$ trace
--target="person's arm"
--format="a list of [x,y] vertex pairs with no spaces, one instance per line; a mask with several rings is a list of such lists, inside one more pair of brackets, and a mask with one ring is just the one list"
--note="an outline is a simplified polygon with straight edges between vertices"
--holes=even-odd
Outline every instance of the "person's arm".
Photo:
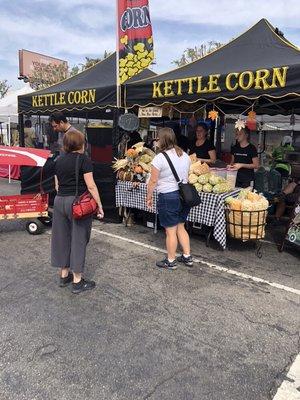
[[104,214],[98,190],[93,177],[93,173],[92,172],[88,172],[83,175],[87,188],[90,193],[95,200],[99,208],[97,216],[99,218],[103,218],[104,216]]
[[153,193],[158,181],[159,175],[159,170],[153,166],[152,166],[151,170],[151,174],[150,179],[147,186],[147,206],[148,208],[152,208],[153,204]]
[[252,162],[251,164],[235,163],[232,166],[233,169],[238,170],[242,168],[247,169],[254,170],[259,168],[259,161],[258,157],[254,157],[252,158]]
[[204,162],[208,164],[214,164],[217,158],[216,155],[216,150],[214,149],[210,150],[209,149],[208,153],[210,157],[209,159],[202,159],[198,158],[199,161]]

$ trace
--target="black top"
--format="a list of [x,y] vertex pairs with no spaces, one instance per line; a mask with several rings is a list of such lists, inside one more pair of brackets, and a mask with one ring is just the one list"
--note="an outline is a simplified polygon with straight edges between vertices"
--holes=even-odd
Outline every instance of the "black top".
[[142,140],[142,139],[139,133],[135,131],[135,132],[130,133],[129,138],[129,142],[128,140],[127,147],[128,149],[135,145],[136,144],[143,141]]
[[181,134],[180,135],[176,135],[176,138],[178,146],[185,152],[187,152],[189,148],[189,139],[185,136]]
[[[253,163],[253,158],[258,157],[257,149],[256,148],[253,144],[249,143],[246,147],[242,148],[239,144],[234,145],[231,150],[231,153],[234,157],[234,163],[251,164]],[[254,180],[254,170],[252,169],[241,168],[238,172],[237,176],[237,180],[238,182],[249,183]]]
[[212,144],[207,140],[206,139],[202,146],[196,146],[196,143],[193,143],[190,147],[190,154],[192,154],[196,153],[197,157],[197,158],[206,159],[210,159],[209,151],[214,150],[215,150],[215,146]]
[[75,173],[76,159],[79,154],[79,168],[78,191],[78,195],[83,194],[87,189],[84,179],[83,175],[93,171],[92,162],[86,155],[77,153],[68,153],[64,154],[57,158],[55,168],[55,175],[57,176],[59,185],[58,196],[75,196],[76,192],[76,175]]

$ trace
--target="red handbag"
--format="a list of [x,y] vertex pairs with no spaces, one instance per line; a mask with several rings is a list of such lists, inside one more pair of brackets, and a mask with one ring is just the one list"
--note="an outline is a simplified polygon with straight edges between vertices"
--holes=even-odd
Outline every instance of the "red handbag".
[[79,160],[80,154],[78,154],[76,161],[75,171],[76,179],[76,195],[72,205],[72,215],[74,219],[82,219],[86,217],[88,217],[94,214],[98,211],[98,206],[95,200],[92,196],[88,191],[84,192],[81,196],[78,196],[78,191],[79,169]]

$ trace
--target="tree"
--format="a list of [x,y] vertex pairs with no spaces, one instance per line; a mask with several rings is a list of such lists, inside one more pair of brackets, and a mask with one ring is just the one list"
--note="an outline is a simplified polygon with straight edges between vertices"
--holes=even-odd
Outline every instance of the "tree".
[[86,60],[84,64],[82,64],[82,69],[84,70],[92,67],[96,64],[102,60],[102,58],[93,58],[85,57],[85,61]]
[[7,80],[0,80],[0,98],[3,98],[6,94],[11,86],[9,85]]
[[77,65],[75,65],[70,69],[69,74],[70,77],[77,75],[80,71],[81,73],[81,68]]
[[105,50],[103,56],[104,57],[96,58],[85,57],[85,63],[81,63],[72,67],[69,72],[69,76],[74,76],[81,72],[82,72],[87,69],[94,66],[97,63],[105,59],[110,55],[113,54],[110,52]]
[[195,46],[194,48],[189,48],[185,49],[182,55],[179,59],[173,61],[172,63],[178,66],[179,67],[183,66],[191,62],[193,62],[209,54],[222,46],[222,43],[214,41],[209,41],[205,43],[203,43],[199,46]]

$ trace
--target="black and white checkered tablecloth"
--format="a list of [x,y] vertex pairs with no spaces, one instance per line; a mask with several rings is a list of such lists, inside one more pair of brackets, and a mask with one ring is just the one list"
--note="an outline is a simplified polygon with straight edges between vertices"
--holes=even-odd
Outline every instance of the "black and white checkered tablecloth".
[[153,208],[150,210],[147,206],[146,202],[147,190],[147,185],[143,183],[139,183],[136,187],[132,182],[128,182],[118,181],[116,187],[116,206],[118,207],[122,206],[125,207],[134,208],[154,213],[158,212],[157,211],[157,193],[154,194],[153,199]]
[[214,228],[213,233],[214,238],[219,242],[223,249],[227,248],[226,247],[226,231],[225,208],[225,199],[230,196],[236,197],[239,193],[241,189],[237,188],[229,193],[218,194],[208,193],[200,193],[200,195],[202,202],[199,206],[192,208],[190,212],[188,217],[188,221],[203,224]]
[[[200,193],[200,195],[202,202],[199,206],[192,208],[188,217],[188,221],[203,224],[214,228],[213,233],[214,238],[215,238],[225,250],[226,245],[226,226],[224,206],[225,199],[230,196],[236,197],[241,189],[238,188],[229,193],[220,194],[206,193]],[[147,184],[139,184],[136,188],[132,182],[124,182],[118,181],[116,188],[116,207],[120,206],[139,209],[142,210],[155,213],[157,212],[157,193],[155,192],[152,211],[148,209],[146,204]]]

